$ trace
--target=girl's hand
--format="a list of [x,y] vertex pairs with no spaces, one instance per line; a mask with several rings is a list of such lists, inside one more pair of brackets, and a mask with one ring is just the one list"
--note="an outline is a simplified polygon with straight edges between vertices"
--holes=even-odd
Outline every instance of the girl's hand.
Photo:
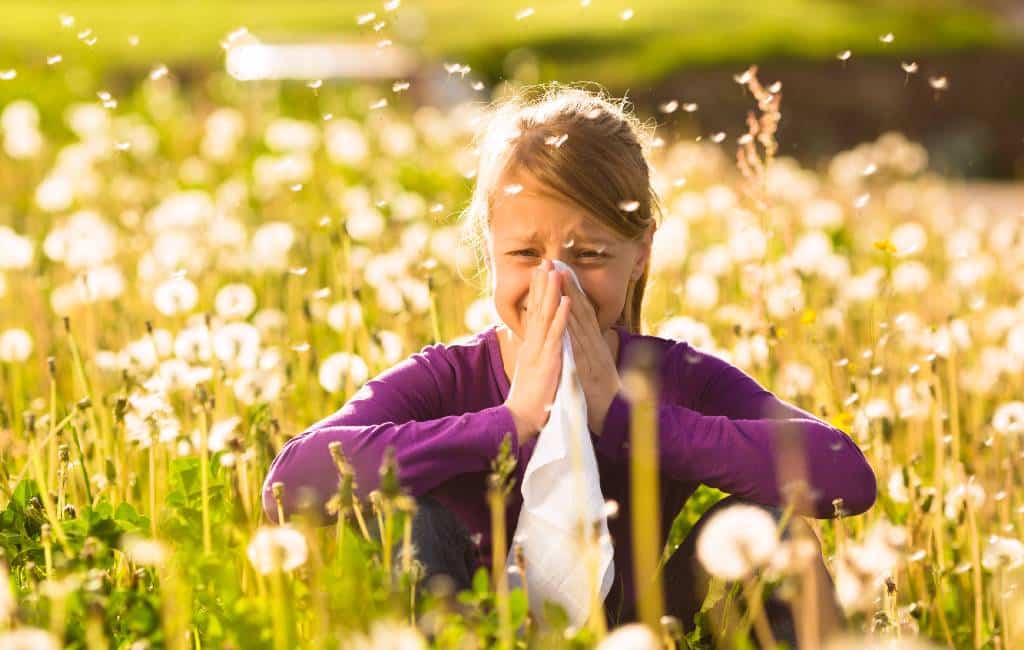
[[548,260],[542,260],[533,276],[527,301],[527,318],[524,339],[518,350],[514,374],[505,404],[510,410],[516,423],[518,440],[521,444],[538,433],[548,421],[550,406],[554,400],[560,378],[562,365],[561,340],[567,323],[571,299],[561,296],[560,277]]
[[562,272],[562,283],[570,300],[571,307],[568,319],[568,325],[575,363],[587,404],[588,426],[595,434],[600,435],[603,424],[613,399],[622,387],[615,360],[601,332],[594,309],[589,301],[567,272]]

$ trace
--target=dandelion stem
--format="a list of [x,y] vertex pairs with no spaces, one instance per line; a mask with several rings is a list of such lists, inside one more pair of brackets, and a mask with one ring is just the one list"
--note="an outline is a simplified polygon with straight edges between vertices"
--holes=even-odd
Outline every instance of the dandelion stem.
[[211,526],[209,508],[209,457],[208,438],[209,434],[206,408],[204,404],[200,411],[200,465],[203,543],[204,554],[212,554],[212,545]]

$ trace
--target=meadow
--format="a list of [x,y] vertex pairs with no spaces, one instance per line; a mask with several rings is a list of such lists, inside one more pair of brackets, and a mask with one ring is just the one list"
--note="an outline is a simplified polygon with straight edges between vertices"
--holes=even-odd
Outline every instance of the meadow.
[[[165,66],[155,66],[126,92],[41,107],[29,95],[0,105],[0,576],[0,648],[525,647],[624,647],[641,641],[672,648],[729,644],[705,611],[696,632],[683,636],[678,620],[607,631],[601,621],[568,630],[554,613],[543,627],[527,619],[525,593],[503,589],[501,577],[481,570],[470,592],[416,594],[416,567],[407,552],[409,502],[390,467],[372,503],[356,502],[346,461],[338,455],[339,495],[329,506],[338,523],[319,526],[315,512],[272,527],[262,513],[261,486],[268,465],[286,440],[338,408],[367,380],[427,345],[472,334],[495,322],[474,251],[463,242],[457,216],[469,197],[475,166],[472,136],[484,103],[466,103],[444,109],[406,103],[400,87],[242,84],[215,72],[202,84],[183,84]],[[682,340],[731,361],[780,396],[846,430],[867,454],[879,480],[878,502],[864,515],[812,521],[855,637],[850,646],[1015,648],[1023,641],[1024,488],[1019,467],[1024,419],[1024,236],[1019,215],[954,204],[955,181],[930,173],[926,150],[895,132],[841,153],[817,170],[774,156],[772,132],[766,122],[748,137],[658,132],[649,152],[665,213],[657,234],[642,331]],[[759,588],[800,592],[799,548],[780,543],[757,562]],[[762,117],[776,109],[783,90],[738,69],[736,93],[751,93],[751,110]],[[681,512],[667,546],[644,552],[666,554],[719,493],[704,489]],[[743,605],[746,585],[726,580],[716,598]],[[758,608],[742,607],[737,636],[758,626]],[[661,116],[703,109],[682,100],[661,107]],[[367,522],[385,531],[382,541],[367,532]]]

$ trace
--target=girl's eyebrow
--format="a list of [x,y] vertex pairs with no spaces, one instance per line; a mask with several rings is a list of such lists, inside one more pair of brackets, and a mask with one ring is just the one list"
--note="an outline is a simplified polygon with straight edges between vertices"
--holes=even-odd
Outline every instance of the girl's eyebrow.
[[[566,241],[572,241],[574,246],[576,244],[587,243],[602,246],[610,246],[614,244],[612,241],[599,237],[587,235],[581,235],[577,233],[572,233]],[[523,243],[530,243],[541,242],[541,237],[536,233],[528,235],[516,235],[509,237],[513,241]]]

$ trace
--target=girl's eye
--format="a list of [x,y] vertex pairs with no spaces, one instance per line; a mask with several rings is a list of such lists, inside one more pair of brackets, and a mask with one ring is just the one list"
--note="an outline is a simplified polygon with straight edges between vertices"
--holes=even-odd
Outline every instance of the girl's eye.
[[[605,257],[605,253],[599,251],[585,250],[578,253],[579,256],[583,257],[596,258]],[[510,253],[513,255],[531,255],[535,254],[535,251],[531,250],[521,250]]]

